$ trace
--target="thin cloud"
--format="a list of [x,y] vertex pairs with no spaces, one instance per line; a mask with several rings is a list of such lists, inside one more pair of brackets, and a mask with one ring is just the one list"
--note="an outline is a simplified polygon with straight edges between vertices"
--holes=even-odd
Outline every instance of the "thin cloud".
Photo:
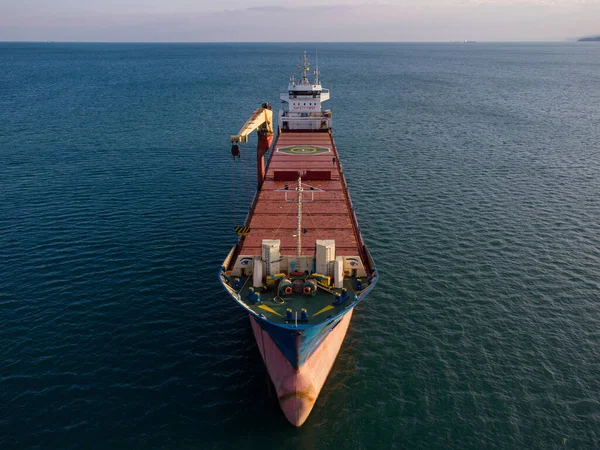
[[0,40],[59,40],[229,42],[257,41],[261,42],[312,41],[444,41],[468,39],[473,40],[562,40],[567,37],[596,34],[600,33],[600,0],[450,0],[402,0],[353,3],[349,1],[318,6],[305,3],[300,6],[254,4],[243,8],[221,9],[217,11],[161,13],[108,12],[101,14],[95,12],[70,10],[59,14],[45,14],[25,11],[20,14],[0,16]]

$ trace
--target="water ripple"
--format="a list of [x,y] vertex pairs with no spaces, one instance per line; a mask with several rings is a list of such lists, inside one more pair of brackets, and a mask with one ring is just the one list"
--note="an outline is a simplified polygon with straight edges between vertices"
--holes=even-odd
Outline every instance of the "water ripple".
[[[260,102],[239,79],[260,80],[261,88],[275,96],[288,74],[289,58],[301,45],[169,46],[159,45],[1,44],[0,61],[11,65],[0,91],[0,310],[0,448],[255,448],[268,444],[275,448],[396,448],[427,449],[600,448],[599,358],[600,166],[596,143],[600,141],[597,48],[568,45],[484,44],[475,46],[330,44],[319,48],[334,93],[335,135],[361,228],[382,277],[375,291],[356,311],[343,348],[306,426],[296,431],[287,426],[259,356],[247,318],[216,283],[216,270],[236,239],[230,228],[243,219],[243,200],[251,196],[255,174],[241,162],[232,168],[226,139]],[[235,219],[231,200],[234,189],[239,198]]]

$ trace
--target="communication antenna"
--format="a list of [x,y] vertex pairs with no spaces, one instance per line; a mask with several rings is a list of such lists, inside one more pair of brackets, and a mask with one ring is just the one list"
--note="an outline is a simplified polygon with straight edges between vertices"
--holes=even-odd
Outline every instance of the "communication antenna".
[[319,47],[315,46],[316,57],[316,61],[315,80],[315,85],[319,85],[319,75],[318,56],[318,48]]

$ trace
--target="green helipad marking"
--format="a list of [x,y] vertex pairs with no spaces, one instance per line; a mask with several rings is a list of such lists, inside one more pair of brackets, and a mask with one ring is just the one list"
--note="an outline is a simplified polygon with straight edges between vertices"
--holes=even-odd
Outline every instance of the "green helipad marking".
[[301,145],[299,146],[291,146],[277,149],[278,152],[287,154],[296,155],[304,155],[302,156],[310,155],[314,155],[327,153],[331,152],[329,148],[314,146]]

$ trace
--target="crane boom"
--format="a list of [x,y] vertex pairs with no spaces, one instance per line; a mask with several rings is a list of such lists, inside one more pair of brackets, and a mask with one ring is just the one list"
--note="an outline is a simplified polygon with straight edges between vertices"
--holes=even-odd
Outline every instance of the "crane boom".
[[249,134],[256,129],[260,131],[266,132],[267,135],[273,135],[272,116],[271,106],[266,103],[261,107],[256,109],[239,131],[237,135],[231,135],[231,143],[247,142]]
[[248,136],[252,131],[257,130],[258,137],[257,150],[257,174],[258,190],[262,186],[265,176],[265,155],[269,149],[273,139],[272,110],[271,105],[267,103],[263,103],[261,107],[256,109],[239,131],[237,135],[232,135],[230,138],[232,144],[231,153],[234,161],[241,158],[241,152],[238,144],[248,142]]

